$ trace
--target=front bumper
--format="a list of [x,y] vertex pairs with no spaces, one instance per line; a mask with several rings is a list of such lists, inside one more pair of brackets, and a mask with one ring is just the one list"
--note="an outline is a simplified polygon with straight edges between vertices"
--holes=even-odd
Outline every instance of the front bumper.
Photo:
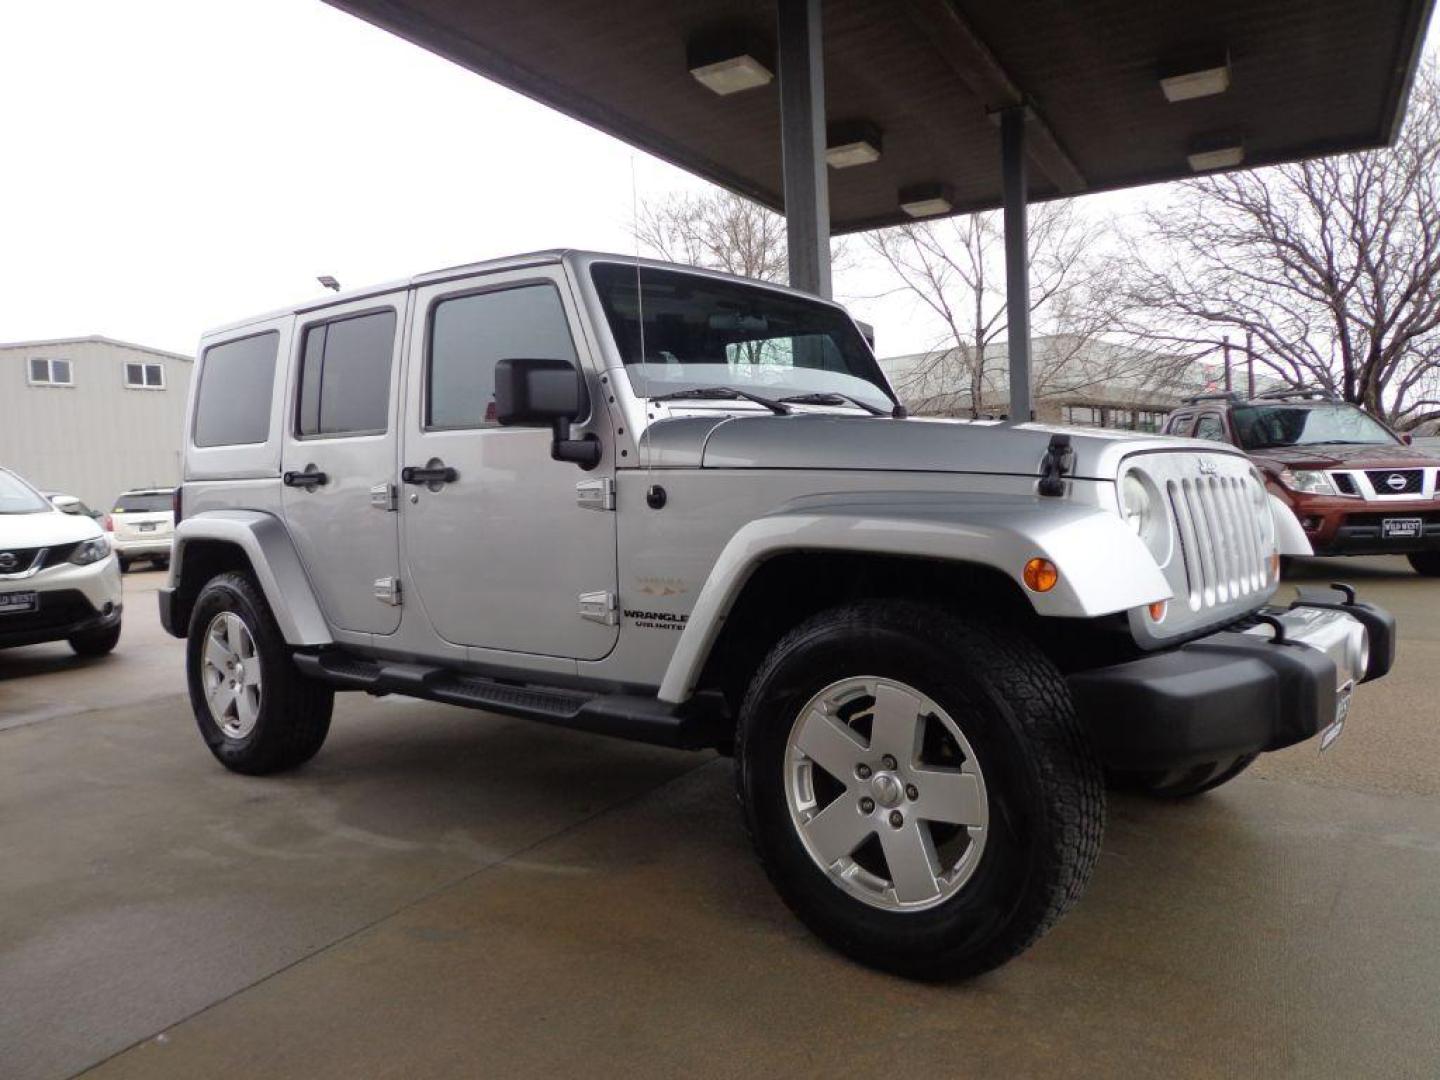
[[1395,620],[1383,609],[1356,601],[1352,589],[1302,597],[1288,608],[1268,608],[1237,626],[1173,649],[1117,665],[1072,674],[1069,682],[1078,713],[1090,729],[1102,761],[1111,768],[1127,770],[1165,770],[1282,748],[1314,736],[1334,724],[1354,684],[1383,676],[1393,664],[1396,646]]
[[[1296,495],[1291,493],[1287,501],[1299,521],[1317,556],[1406,554],[1440,550],[1440,501],[1433,499],[1402,499],[1374,501],[1311,495]],[[1411,537],[1385,537],[1382,523],[1386,519],[1420,519],[1419,535]]]
[[0,648],[60,640],[82,631],[113,625],[121,619],[123,587],[116,557],[112,554],[97,562],[81,566],[67,563],[42,569],[33,574],[0,576],[0,592],[35,592],[38,596],[38,611],[0,615]]

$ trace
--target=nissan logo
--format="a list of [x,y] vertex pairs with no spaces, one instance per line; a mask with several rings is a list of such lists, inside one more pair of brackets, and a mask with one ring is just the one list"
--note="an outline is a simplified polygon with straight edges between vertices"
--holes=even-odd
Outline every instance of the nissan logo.
[[15,570],[19,563],[18,557],[14,553],[8,552],[0,552],[0,573],[7,573]]
[[1406,488],[1408,482],[1404,475],[1400,473],[1393,473],[1386,479],[1386,484],[1391,490],[1399,492]]

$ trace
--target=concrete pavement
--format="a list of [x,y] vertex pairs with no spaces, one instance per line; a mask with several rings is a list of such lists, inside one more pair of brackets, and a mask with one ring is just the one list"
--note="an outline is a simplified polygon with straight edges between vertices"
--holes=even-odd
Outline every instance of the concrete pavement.
[[754,1075],[758,1074],[1433,1076],[1440,1072],[1440,762],[1433,673],[1440,670],[1440,583],[1420,580],[1393,560],[1298,565],[1296,577],[1346,576],[1400,615],[1404,645],[1398,672],[1361,692],[1345,737],[1323,757],[1308,745],[1267,757],[1222,791],[1179,806],[1116,797],[1099,869],[1084,902],[1028,956],[969,985],[921,987],[859,968],[816,944],[779,903],[751,859],[732,804],[728,763],[403,700],[342,696],[330,742],[309,769],[265,781],[226,774],[202,747],[181,693],[180,648],[153,623],[154,574],[128,576],[126,635],[111,661],[76,662],[62,644],[0,654],[0,1076],[49,1078],[97,1066],[98,1076]]

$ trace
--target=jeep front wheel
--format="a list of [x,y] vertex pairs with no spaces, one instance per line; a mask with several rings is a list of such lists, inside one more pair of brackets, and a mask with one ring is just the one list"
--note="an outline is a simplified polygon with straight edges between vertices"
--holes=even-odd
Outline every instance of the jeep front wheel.
[[1029,948],[1079,897],[1098,857],[1104,816],[1102,769],[1072,708],[1062,676],[1031,642],[1006,628],[972,625],[918,603],[873,600],[822,613],[788,635],[774,648],[755,677],[742,707],[736,754],[737,789],[759,858],[783,899],[821,938],[865,963],[915,977],[961,977],[988,971]]
[[196,600],[189,625],[187,645],[187,676],[191,704],[201,735],[214,756],[230,770],[255,776],[299,767],[318,752],[328,733],[333,704],[334,689],[304,676],[293,664],[286,644],[262,595],[248,576],[226,572],[207,583]]

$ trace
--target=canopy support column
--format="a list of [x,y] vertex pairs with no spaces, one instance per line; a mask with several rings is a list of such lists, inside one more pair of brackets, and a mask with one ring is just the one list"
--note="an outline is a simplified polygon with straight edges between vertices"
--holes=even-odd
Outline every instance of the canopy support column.
[[787,226],[789,281],[792,286],[828,299],[832,296],[828,194],[825,155],[825,103],[820,0],[777,0],[779,89],[781,122],[784,197]]
[[1016,424],[1033,418],[1028,242],[1027,233],[1027,174],[1025,147],[1026,106],[1007,107],[1000,112],[1004,235],[1009,367],[1009,419]]

